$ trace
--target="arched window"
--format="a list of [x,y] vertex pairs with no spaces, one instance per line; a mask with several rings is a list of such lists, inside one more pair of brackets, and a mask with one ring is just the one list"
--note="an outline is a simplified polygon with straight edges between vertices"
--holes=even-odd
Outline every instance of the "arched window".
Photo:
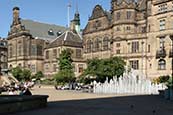
[[109,45],[109,41],[108,37],[105,37],[103,40],[103,50],[108,50],[109,46],[108,43]]
[[100,49],[99,45],[99,41],[98,37],[95,41],[95,51],[99,51],[99,47]]
[[165,70],[166,68],[166,61],[164,59],[160,59],[158,62],[158,69],[161,70]]
[[90,53],[92,48],[92,41],[90,40],[87,41],[87,46],[86,47],[87,49],[87,53]]

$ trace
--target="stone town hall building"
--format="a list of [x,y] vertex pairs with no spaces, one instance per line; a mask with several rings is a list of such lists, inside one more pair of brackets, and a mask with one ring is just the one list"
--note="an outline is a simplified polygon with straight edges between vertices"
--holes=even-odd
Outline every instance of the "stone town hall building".
[[55,25],[48,24],[37,22],[30,20],[26,20],[20,19],[19,14],[20,9],[18,7],[14,7],[13,10],[13,21],[9,31],[7,40],[8,42],[8,68],[12,68],[17,66],[30,69],[33,74],[39,71],[43,71],[46,76],[52,76],[52,74],[55,74],[58,70],[58,59],[60,54],[63,49],[68,49],[72,50],[72,54],[73,64],[76,76],[79,76],[82,72],[85,65],[84,66],[84,61],[82,57],[82,39],[79,33],[80,21],[79,14],[77,11],[75,14],[74,20],[71,21],[71,27],[70,29],[63,27]]
[[[20,20],[19,15],[19,8],[15,7],[13,10],[13,21],[8,37],[8,67],[21,66],[21,67],[30,68],[34,72],[39,70],[43,71],[48,74],[53,73],[57,71],[56,63],[56,59],[63,48],[71,48],[74,52],[73,57],[75,61],[76,69],[77,73],[82,72],[85,65],[84,63],[87,59],[98,58],[108,58],[114,56],[119,56],[123,58],[126,62],[128,66],[144,74],[148,77],[157,77],[161,75],[167,75],[171,73],[171,57],[173,56],[173,52],[171,49],[171,40],[170,38],[173,34],[173,1],[171,0],[111,0],[111,6],[110,11],[105,11],[100,5],[96,5],[88,22],[86,26],[83,31],[82,36],[83,40],[79,39],[81,38],[79,34],[65,28],[57,26],[41,24],[28,20]],[[76,16],[77,21],[73,20],[72,23],[78,25],[71,28],[79,28],[79,17],[78,13]]]
[[170,36],[173,35],[173,0],[138,0],[136,3],[135,0],[111,0],[111,7],[110,11],[105,11],[100,5],[96,5],[88,22],[83,32],[84,55],[83,55],[85,59],[100,58],[108,58],[112,56],[119,56],[124,58],[128,66],[144,74],[148,77],[158,77],[158,76],[171,74],[171,56],[172,58],[171,41]]

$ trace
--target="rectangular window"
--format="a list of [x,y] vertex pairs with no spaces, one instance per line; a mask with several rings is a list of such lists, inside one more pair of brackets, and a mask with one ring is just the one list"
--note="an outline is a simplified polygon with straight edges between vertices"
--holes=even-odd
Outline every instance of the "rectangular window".
[[116,43],[116,47],[120,47],[120,43]]
[[120,54],[120,49],[118,49],[117,51],[116,49],[116,54]]
[[131,11],[127,11],[127,19],[130,19],[131,17]]
[[118,12],[117,11],[116,20],[120,20],[121,14],[122,13]]
[[83,71],[83,64],[79,64],[78,67],[78,73],[82,73]]
[[75,64],[72,64],[73,68],[73,71],[76,72],[77,72]]
[[53,59],[56,59],[57,57],[57,49],[53,49]]
[[81,50],[82,49],[76,49],[76,58],[81,58],[82,57]]
[[46,59],[49,59],[49,51],[46,51]]
[[150,45],[148,45],[148,51],[150,54]]
[[165,19],[161,19],[163,20],[160,20],[160,30],[165,30],[166,28],[165,27],[166,23]]
[[162,4],[158,6],[158,13],[162,13],[167,11],[167,4]]
[[47,71],[48,73],[49,69],[49,65],[47,64],[45,64],[45,71]]
[[53,72],[56,72],[57,68],[57,64],[53,64]]
[[139,51],[139,42],[132,42],[132,48],[131,46],[132,50],[131,48],[132,53],[138,53]]
[[121,31],[120,27],[118,27],[117,26],[116,31]]
[[36,45],[32,45],[31,48],[31,55],[36,56],[37,54],[37,49]]
[[18,56],[21,56],[22,54],[22,48],[21,43],[18,47]]
[[39,56],[43,56],[43,46],[39,45],[37,45],[37,55]]
[[103,50],[108,50],[109,48],[109,40],[106,36],[103,40]]
[[139,68],[139,61],[137,60],[134,60],[130,61],[130,67],[136,70],[140,69]]
[[131,29],[129,25],[128,27],[127,25],[126,30],[130,30]]
[[12,46],[10,46],[9,49],[9,54],[8,54],[10,59],[11,58],[12,58],[13,53],[12,49],[13,51]]
[[164,49],[165,37],[160,37],[160,49]]
[[31,70],[33,73],[36,72],[36,66],[35,65],[31,65]]
[[144,33],[146,32],[146,27],[141,27],[141,32]]
[[61,51],[60,48],[58,48],[57,53],[57,58],[59,58],[60,52]]

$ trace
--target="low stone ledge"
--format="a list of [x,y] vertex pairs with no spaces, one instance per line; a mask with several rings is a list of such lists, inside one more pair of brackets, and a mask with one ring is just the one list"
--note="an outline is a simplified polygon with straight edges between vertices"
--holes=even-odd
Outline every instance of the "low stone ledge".
[[0,114],[3,113],[10,113],[22,111],[35,109],[42,108],[47,106],[47,100],[48,96],[46,95],[37,95],[27,96],[11,95],[0,95]]

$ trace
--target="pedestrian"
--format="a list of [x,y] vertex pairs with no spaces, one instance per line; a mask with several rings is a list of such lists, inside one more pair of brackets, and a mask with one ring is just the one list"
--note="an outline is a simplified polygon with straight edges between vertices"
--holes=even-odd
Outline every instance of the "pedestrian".
[[15,90],[11,88],[9,91],[9,95],[15,95]]
[[25,88],[24,92],[23,90],[23,95],[32,95],[31,90],[30,92],[29,88]]
[[18,94],[21,95],[32,95],[31,90],[30,92],[29,88],[22,87],[21,90],[22,91]]

